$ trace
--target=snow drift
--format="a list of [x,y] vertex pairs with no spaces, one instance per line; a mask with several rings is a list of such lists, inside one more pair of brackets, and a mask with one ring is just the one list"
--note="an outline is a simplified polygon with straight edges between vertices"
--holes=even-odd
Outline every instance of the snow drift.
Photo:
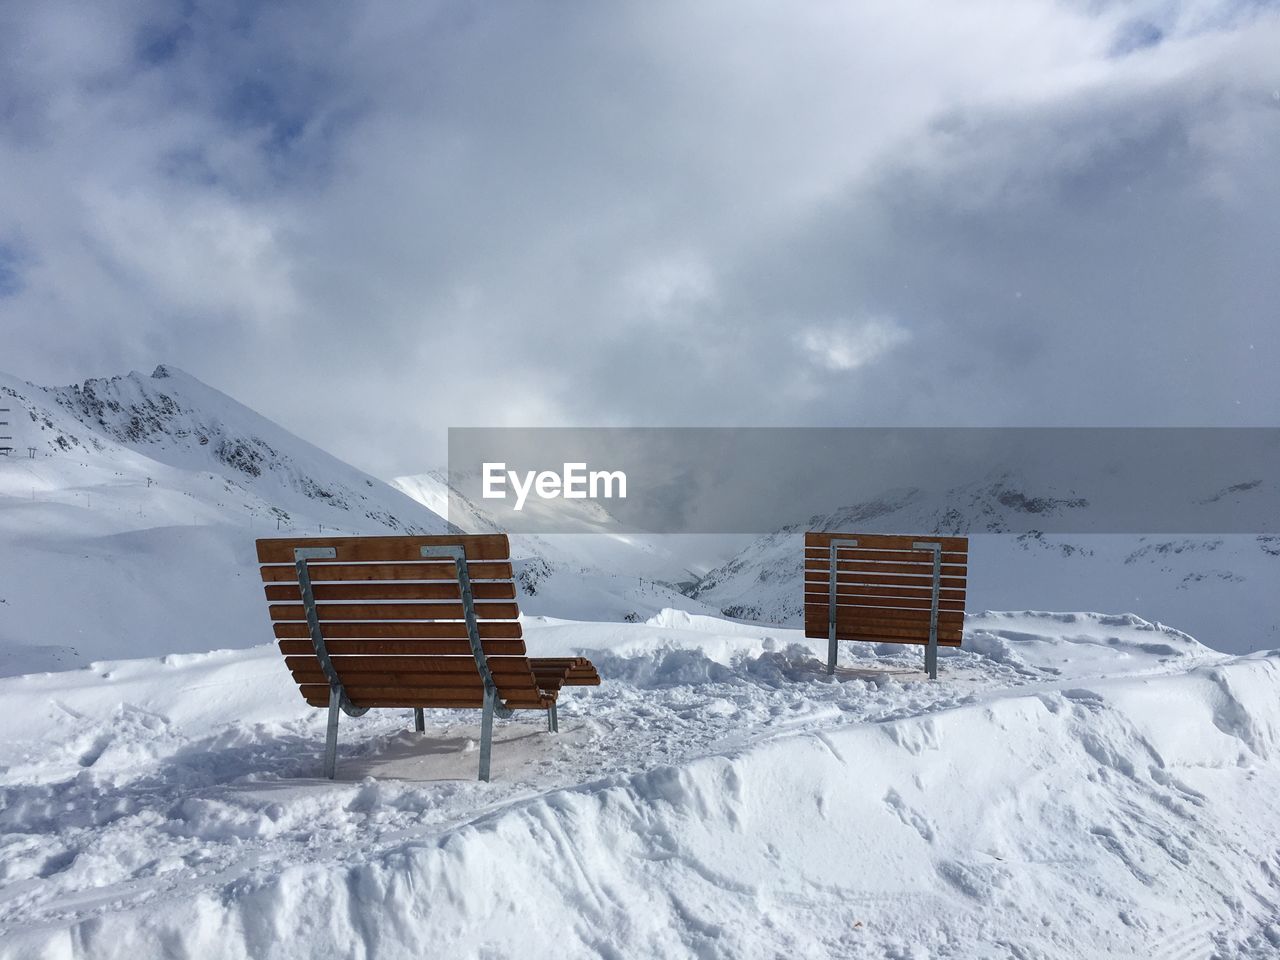
[[1225,658],[1184,635],[1133,618],[1042,614],[991,615],[975,622],[983,651],[946,651],[939,683],[919,680],[917,650],[878,658],[851,644],[839,682],[828,681],[814,650],[796,632],[738,625],[717,633],[715,620],[671,614],[645,625],[530,622],[530,648],[539,654],[587,652],[620,668],[602,687],[567,699],[559,738],[540,733],[539,718],[500,725],[494,784],[473,782],[474,713],[437,713],[425,739],[407,731],[407,712],[381,711],[343,726],[339,783],[315,780],[322,718],[301,704],[277,655],[266,649],[97,665],[91,670],[0,681],[0,693],[22,720],[0,759],[5,874],[0,880],[0,957],[406,957],[433,954],[551,957],[646,955],[722,957],[827,956],[1272,956],[1280,937],[1275,918],[1280,886],[1277,657]]

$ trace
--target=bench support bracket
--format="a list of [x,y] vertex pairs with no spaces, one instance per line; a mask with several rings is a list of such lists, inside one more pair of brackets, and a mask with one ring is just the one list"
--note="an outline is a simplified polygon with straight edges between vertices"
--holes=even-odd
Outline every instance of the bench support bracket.
[[938,622],[941,570],[941,543],[921,541],[913,543],[912,547],[916,550],[928,551],[932,553],[933,569],[928,643],[926,648],[925,657],[926,670],[930,679],[937,679],[938,639]]
[[367,712],[368,707],[356,707],[348,699],[337,671],[329,656],[319,619],[308,566],[310,560],[336,559],[336,547],[308,547],[294,549],[295,569],[315,655],[328,682],[330,692],[324,769],[325,777],[334,779],[336,771],[336,747],[339,710],[354,718]]
[[839,550],[858,547],[858,540],[851,538],[830,540],[828,616],[828,660],[827,671],[828,675],[834,675],[838,656],[837,625],[837,558]]
[[501,704],[497,688],[487,661],[479,631],[464,546],[422,546],[420,552],[423,558],[445,558],[454,560],[471,650],[484,687],[479,765],[479,780],[487,782],[490,778],[490,761],[492,746],[492,728],[494,715],[505,720],[514,712]]

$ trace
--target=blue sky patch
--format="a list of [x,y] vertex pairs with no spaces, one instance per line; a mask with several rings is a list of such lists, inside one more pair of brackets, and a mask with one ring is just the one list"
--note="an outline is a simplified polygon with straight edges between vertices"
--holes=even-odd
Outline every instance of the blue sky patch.
[[1111,49],[1112,56],[1123,56],[1139,50],[1155,47],[1165,39],[1165,32],[1155,24],[1144,20],[1134,20],[1124,25],[1118,32]]
[[11,245],[0,243],[0,298],[14,296],[21,292],[25,285],[22,277],[20,268],[24,260],[16,248]]

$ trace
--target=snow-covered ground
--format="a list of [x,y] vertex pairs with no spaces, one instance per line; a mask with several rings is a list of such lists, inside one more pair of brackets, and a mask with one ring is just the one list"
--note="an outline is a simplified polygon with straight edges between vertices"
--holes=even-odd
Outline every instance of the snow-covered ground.
[[924,681],[918,652],[847,645],[838,679],[826,678],[816,649],[795,632],[669,611],[643,625],[528,621],[528,644],[535,654],[588,653],[607,680],[565,696],[559,736],[535,713],[500,723],[492,784],[474,781],[476,712],[429,712],[426,735],[413,734],[407,711],[380,710],[342,724],[338,782],[318,779],[324,715],[304,705],[273,647],[128,661],[0,681],[7,733],[0,750],[0,958],[550,956],[1132,957],[1275,956],[1280,944],[1280,804],[1278,658],[1223,656],[1176,631],[1124,616],[998,612],[971,618],[965,650],[943,652],[939,682]]

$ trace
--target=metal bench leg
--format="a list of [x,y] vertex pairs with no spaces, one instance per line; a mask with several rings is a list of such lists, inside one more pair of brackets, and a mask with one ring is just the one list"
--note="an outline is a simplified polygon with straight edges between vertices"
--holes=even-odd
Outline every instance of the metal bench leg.
[[552,733],[558,733],[558,711],[557,702],[553,701],[549,709],[550,717],[550,728]]
[[324,776],[329,779],[335,779],[336,769],[336,753],[338,722],[340,713],[341,693],[339,688],[331,686],[330,691],[326,746],[324,757]]
[[838,643],[836,635],[836,620],[837,604],[836,583],[837,571],[836,550],[833,546],[830,551],[828,614],[828,658],[827,671],[828,675],[834,675],[838,657]]
[[414,719],[415,731],[421,733],[425,732],[425,721],[423,708],[414,708]]
[[938,635],[938,623],[941,570],[941,543],[917,542],[913,544],[913,549],[930,551],[932,555],[932,582],[929,630],[925,656],[925,665],[928,677],[932,679],[937,679]]
[[485,691],[483,703],[479,765],[479,780],[486,782],[490,781],[490,761],[492,745],[492,736],[494,709],[496,696],[496,690],[490,688]]
[[828,675],[834,675],[838,659],[837,616],[838,595],[837,588],[838,551],[842,549],[857,548],[858,540],[850,538],[830,540],[829,546],[828,643],[828,660],[827,671]]

